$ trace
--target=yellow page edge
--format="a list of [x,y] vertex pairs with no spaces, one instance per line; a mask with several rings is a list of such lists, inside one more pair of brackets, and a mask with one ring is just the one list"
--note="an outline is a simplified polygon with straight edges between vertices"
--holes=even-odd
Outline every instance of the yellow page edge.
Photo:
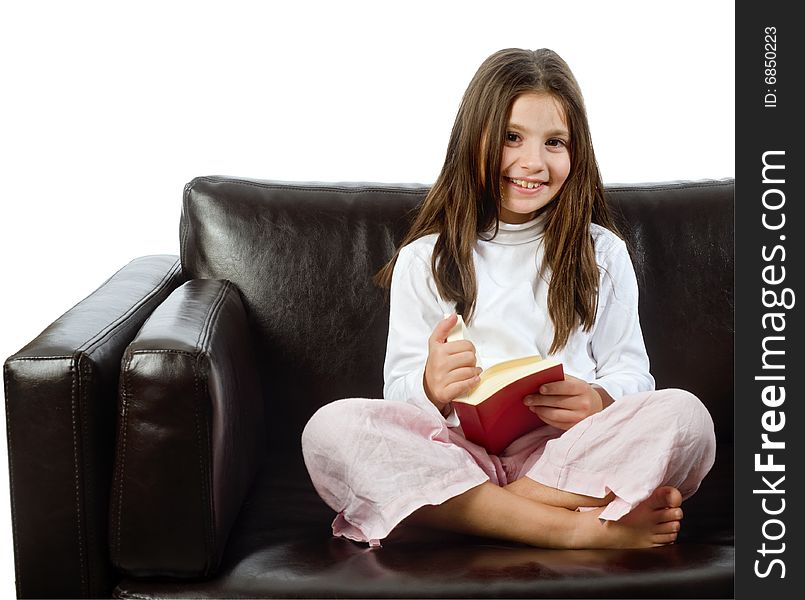
[[[559,364],[559,361],[552,359],[543,359],[539,354],[507,360],[496,364],[482,372],[480,376],[481,382],[467,393],[453,400],[472,405],[480,404],[481,399],[489,396],[505,386],[534,371],[530,367],[538,364],[542,367],[538,370],[546,370]],[[486,393],[478,394],[479,390]]]

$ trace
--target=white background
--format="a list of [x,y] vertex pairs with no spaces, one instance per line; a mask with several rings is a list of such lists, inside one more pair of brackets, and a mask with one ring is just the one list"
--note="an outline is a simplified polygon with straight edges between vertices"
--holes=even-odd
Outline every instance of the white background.
[[[521,1],[275,2],[73,2],[4,3],[0,13],[0,231],[3,289],[0,299],[0,359],[5,360],[132,258],[146,254],[177,253],[182,186],[195,176],[216,174],[305,181],[433,182],[440,168],[455,113],[466,85],[484,58],[501,47],[553,48],[570,64],[583,90],[600,167],[606,183],[734,177],[734,8],[732,2]],[[0,463],[0,598],[15,595],[5,443]]]

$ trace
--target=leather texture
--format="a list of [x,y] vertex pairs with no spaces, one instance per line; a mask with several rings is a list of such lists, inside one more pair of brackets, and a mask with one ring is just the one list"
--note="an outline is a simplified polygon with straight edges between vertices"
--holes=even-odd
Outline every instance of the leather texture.
[[[719,480],[715,488],[693,497],[709,501],[710,514],[703,515],[685,505],[686,515],[679,543],[667,547],[645,550],[570,551],[538,549],[512,543],[409,529],[396,532],[375,549],[330,535],[333,513],[315,495],[298,455],[273,455],[243,508],[217,577],[202,581],[148,581],[126,578],[120,583],[113,596],[135,600],[154,598],[474,598],[486,597],[535,598],[732,598],[733,556],[731,515],[719,512],[726,494],[732,495],[732,483]],[[717,459],[724,462],[721,472],[731,474],[732,458],[729,446]]]
[[17,593],[19,597],[97,597],[108,595],[118,578],[110,563],[108,543],[109,488],[115,437],[115,412],[120,361],[125,349],[149,314],[183,281],[177,256],[150,256],[133,260],[4,363],[4,378]]
[[247,319],[237,289],[228,281],[200,279],[183,283],[152,314],[125,352],[122,363],[117,443],[111,510],[111,552],[113,563],[123,573],[141,576],[206,576],[217,570],[233,522],[263,457],[265,429],[262,398]]
[[[733,597],[734,562],[732,499],[734,184],[732,180],[610,185],[604,190],[622,226],[639,277],[641,321],[657,386],[687,388],[700,397],[715,418],[718,443],[716,464],[696,495],[686,502],[682,533],[673,546],[639,551],[563,551],[535,549],[496,541],[399,529],[377,549],[331,537],[332,512],[315,494],[301,460],[300,433],[317,408],[340,397],[380,397],[388,320],[387,293],[373,285],[370,278],[392,254],[429,187],[417,184],[305,183],[200,176],[185,187],[180,233],[182,273],[195,283],[177,293],[132,346],[125,370],[133,375],[135,396],[126,383],[120,396],[125,425],[118,429],[118,455],[123,431],[141,436],[136,447],[129,440],[117,482],[142,478],[140,490],[125,484],[117,509],[120,549],[114,560],[129,573],[104,571],[118,598],[219,597]],[[12,492],[18,522],[22,504],[36,506],[47,527],[30,520],[14,525],[19,590],[45,590],[39,595],[102,596],[99,575],[85,575],[75,583],[60,570],[81,573],[76,534],[106,509],[102,486],[92,487],[97,503],[75,502],[76,478],[108,468],[94,478],[111,480],[114,399],[103,418],[92,422],[108,458],[74,450],[85,439],[69,425],[85,403],[73,388],[71,353],[59,349],[59,356],[39,363],[12,357],[6,365]],[[226,514],[238,512],[216,570],[216,550],[223,547],[226,525],[215,532],[216,499],[226,497],[214,475],[228,473],[214,465],[216,443],[227,444],[212,434],[216,417],[229,418],[250,432],[248,408],[228,383],[211,384],[222,374],[248,370],[247,337],[265,415],[265,461],[238,510],[239,491],[232,492]],[[210,353],[202,351],[199,337],[214,302],[209,294],[226,279],[233,310],[219,319],[240,325],[209,330]],[[101,524],[90,535],[99,563],[110,559]],[[56,573],[56,583],[38,582],[39,588],[28,587],[33,573]],[[56,538],[69,529],[68,543],[51,539],[50,524],[57,516]],[[242,451],[231,447],[229,468],[238,469]],[[171,564],[173,577],[143,577]],[[118,362],[136,329],[115,348]],[[179,445],[157,452],[150,446],[167,441]],[[216,340],[222,342],[231,363],[223,364]],[[39,482],[45,467],[58,484]],[[208,388],[195,397],[187,391],[203,382]],[[239,293],[243,313],[236,317],[234,290]],[[156,498],[156,513],[140,509]],[[179,501],[172,508],[164,496],[174,493]],[[160,531],[169,525],[179,527],[176,534]],[[172,351],[158,357],[155,348]]]
[[251,319],[264,385],[264,397],[281,416],[268,422],[268,439],[271,450],[299,449],[302,426],[317,408],[335,398],[357,396],[382,397],[383,369],[388,323],[387,291],[377,288],[370,280],[391,255],[406,229],[409,213],[424,197],[426,186],[385,186],[374,184],[288,184],[212,177],[196,178],[185,189],[181,225],[181,258],[188,278],[229,279],[240,291]]
[[[374,286],[370,278],[387,261],[407,229],[411,212],[427,193],[428,186],[367,184],[304,184],[207,177],[194,179],[185,189],[181,227],[181,259],[188,278],[226,278],[239,288],[251,317],[266,385],[264,396],[290,399],[283,409],[287,419],[269,424],[269,442],[277,449],[299,446],[302,426],[317,408],[339,397],[381,397],[383,364],[388,323],[388,305],[385,291]],[[606,194],[629,246],[639,281],[641,324],[658,387],[680,387],[696,394],[713,414],[719,440],[732,440],[733,344],[734,182],[730,180],[607,186]]]
[[639,313],[652,371],[658,388],[678,387],[691,391],[703,401],[713,416],[718,441],[731,442],[733,438],[734,250],[734,180],[726,180],[607,187],[606,194],[628,243],[638,278],[640,293]]

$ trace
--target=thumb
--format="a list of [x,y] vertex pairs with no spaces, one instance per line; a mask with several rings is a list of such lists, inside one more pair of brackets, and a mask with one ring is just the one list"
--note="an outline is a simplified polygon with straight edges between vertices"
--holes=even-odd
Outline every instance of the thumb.
[[439,322],[434,329],[430,338],[432,342],[441,343],[445,343],[450,332],[457,322],[458,318],[456,313],[452,313]]

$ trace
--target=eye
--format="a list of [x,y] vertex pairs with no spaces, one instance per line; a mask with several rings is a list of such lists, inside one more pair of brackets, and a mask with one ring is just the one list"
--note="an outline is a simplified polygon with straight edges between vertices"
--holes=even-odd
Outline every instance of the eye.
[[511,132],[506,132],[505,137],[505,142],[508,143],[516,143],[520,141],[521,139],[519,134],[509,131]]
[[558,138],[552,138],[546,141],[547,146],[558,149],[567,147],[567,143],[565,140]]

